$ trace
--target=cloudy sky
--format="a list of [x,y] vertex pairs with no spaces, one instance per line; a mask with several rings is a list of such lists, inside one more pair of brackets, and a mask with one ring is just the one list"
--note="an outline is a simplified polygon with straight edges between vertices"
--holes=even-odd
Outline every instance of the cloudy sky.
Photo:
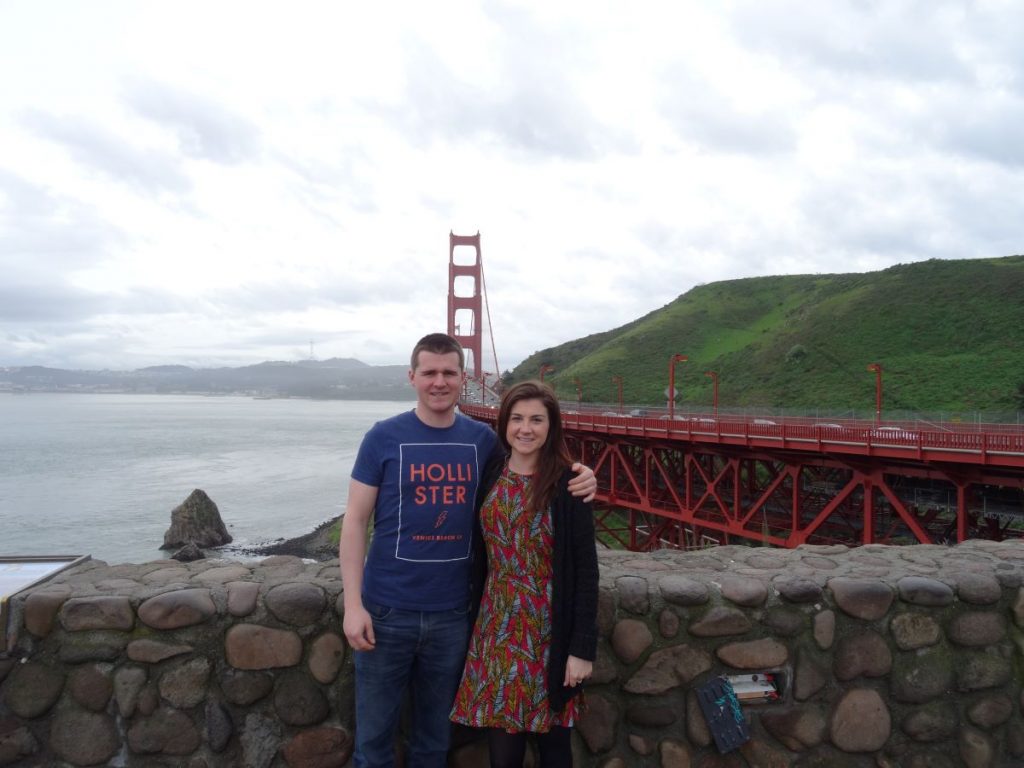
[[705,282],[770,274],[866,271],[924,259],[994,257],[1024,252],[1024,9],[1016,0],[646,2],[499,0],[440,2],[146,2],[0,0],[0,366],[37,364],[75,368],[133,368],[151,364],[232,365],[310,357],[351,357],[375,364],[402,363],[419,334],[445,327],[449,233],[480,235],[499,368],[508,369],[536,350],[629,322]]

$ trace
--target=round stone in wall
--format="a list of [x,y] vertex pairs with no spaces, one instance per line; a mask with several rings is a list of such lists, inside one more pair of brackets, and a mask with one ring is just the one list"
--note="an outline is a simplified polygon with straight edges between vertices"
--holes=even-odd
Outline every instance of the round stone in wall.
[[45,713],[55,704],[63,689],[65,682],[65,676],[61,671],[44,664],[30,661],[16,666],[5,683],[4,698],[7,707],[17,716],[26,719],[35,718]]
[[337,633],[329,632],[323,634],[313,641],[309,655],[308,664],[311,673],[316,680],[323,684],[329,684],[337,677],[345,657],[346,646],[344,641]]
[[712,742],[712,737],[699,703],[698,696],[692,688],[687,694],[686,703],[686,733],[690,742],[700,747],[708,747]]
[[716,654],[721,661],[736,669],[748,669],[771,668],[780,666],[788,661],[788,651],[785,645],[772,638],[764,638],[757,640],[731,643],[720,647],[716,650]]
[[672,739],[664,739],[659,744],[659,749],[661,764],[662,768],[688,768],[692,765],[691,756],[689,750],[685,744],[679,741]]
[[835,634],[836,617],[834,612],[830,610],[824,610],[814,616],[813,623],[813,634],[815,641],[819,648],[824,649],[830,648],[834,640]]
[[724,606],[714,606],[698,619],[692,622],[689,627],[690,634],[700,637],[717,637],[744,634],[750,630],[752,625],[750,621],[744,613],[735,608]]
[[626,718],[630,723],[645,727],[656,727],[661,728],[666,727],[675,722],[677,718],[671,707],[663,705],[654,705],[634,704],[627,709]]
[[109,673],[104,672],[96,665],[84,665],[72,671],[67,682],[67,687],[75,701],[88,710],[95,712],[103,712],[113,693],[113,684]]
[[642,615],[647,613],[650,605],[648,595],[648,584],[645,578],[634,576],[623,576],[616,579],[616,588],[619,595],[619,606],[633,614]]
[[175,709],[160,707],[148,716],[134,719],[127,732],[127,738],[130,749],[135,752],[143,754],[162,753],[166,755],[184,756],[197,749],[201,741],[201,737],[194,723],[188,715]]
[[833,664],[833,668],[836,678],[841,681],[848,681],[860,676],[869,677],[878,677],[888,674],[892,666],[892,655],[884,639],[876,632],[868,630],[843,636],[836,647]]
[[326,606],[326,598],[322,589],[314,584],[294,582],[277,585],[265,594],[265,602],[268,609],[279,620],[294,626],[303,627],[316,623]]
[[933,607],[948,605],[953,602],[954,596],[953,589],[943,582],[931,578],[916,576],[907,576],[898,581],[897,586],[900,596],[903,601],[917,605]]
[[67,711],[59,714],[54,718],[50,735],[50,743],[55,753],[64,760],[76,766],[96,765],[107,762],[121,749],[121,743],[114,720],[110,715],[103,713],[76,711]]
[[828,585],[838,606],[847,614],[856,618],[871,621],[882,618],[887,612],[894,598],[893,590],[883,582],[861,579],[839,577],[829,580]]
[[761,716],[761,722],[770,733],[790,750],[800,752],[823,742],[827,728],[826,718],[818,706],[804,706],[804,707],[766,710]]
[[899,654],[895,660],[890,680],[890,692],[896,700],[911,703],[922,703],[935,699],[948,691],[953,683],[954,672],[951,667],[949,654],[940,649],[926,649],[913,654]]
[[341,768],[345,765],[352,753],[353,739],[345,729],[331,726],[312,729],[301,732],[296,736],[281,750],[288,766],[316,766],[316,768]]
[[720,581],[720,588],[723,597],[738,605],[749,607],[755,607],[764,604],[768,594],[767,585],[759,578],[742,578],[735,576],[723,576]]
[[603,696],[596,694],[587,697],[588,708],[586,712],[580,719],[577,728],[587,746],[592,753],[598,753],[607,751],[615,744],[616,725],[619,715],[616,705]]
[[1012,675],[1012,669],[1009,661],[1000,657],[989,655],[983,651],[964,652],[956,669],[957,688],[961,691],[967,691],[978,690],[1000,686],[1008,682]]
[[970,768],[995,765],[996,751],[995,746],[991,737],[985,733],[977,729],[969,727],[965,727],[960,730],[959,741],[959,748],[960,756],[965,764]]
[[958,597],[964,602],[977,605],[986,605],[998,602],[1002,594],[1002,589],[998,579],[989,574],[973,573],[958,574],[956,580]]
[[811,580],[797,577],[785,577],[774,580],[773,584],[783,598],[794,603],[812,603],[820,599],[822,592],[822,588]]
[[712,667],[711,656],[703,649],[684,644],[661,649],[652,653],[641,668],[624,684],[623,689],[629,693],[657,695],[685,684]]
[[701,605],[707,602],[709,598],[708,588],[704,583],[684,576],[674,574],[660,578],[659,587],[663,596],[666,601],[677,605],[688,606]]
[[159,594],[143,602],[138,609],[138,617],[147,625],[158,630],[172,630],[202,623],[215,615],[217,611],[208,589],[202,588],[190,588]]
[[274,708],[279,719],[287,725],[296,726],[305,726],[321,724],[330,713],[329,702],[318,685],[304,674],[288,673],[280,680],[274,693]]
[[680,626],[680,620],[678,615],[670,609],[666,608],[659,613],[659,631],[662,637],[669,639],[674,638],[678,633]]
[[179,709],[187,709],[197,705],[206,697],[206,683],[211,671],[211,665],[208,659],[204,657],[199,657],[188,660],[181,664],[169,669],[160,676],[158,683],[158,687],[161,697],[173,706]]
[[653,642],[653,635],[645,623],[636,619],[623,619],[616,624],[611,637],[611,644],[618,658],[625,664],[630,664],[638,659],[650,646]]
[[913,650],[934,645],[940,640],[940,628],[938,624],[932,617],[922,613],[902,613],[892,618],[890,625],[890,631],[898,647],[902,650]]
[[945,701],[936,701],[919,707],[906,716],[901,723],[901,729],[914,740],[922,742],[933,742],[947,739],[955,735],[958,723],[958,717],[956,709],[952,703]]
[[976,725],[985,729],[991,729],[1000,725],[1008,720],[1013,713],[1013,704],[1010,698],[1003,693],[982,698],[969,706],[967,710],[968,719]]
[[1006,636],[1006,622],[1000,614],[988,611],[971,611],[960,614],[952,619],[947,628],[947,634],[954,643],[964,646],[987,646],[996,644]]
[[879,693],[872,689],[854,689],[845,693],[838,703],[833,713],[830,726],[830,734],[833,744],[847,752],[871,752],[881,749],[891,734],[891,718],[888,708]]
[[267,696],[273,688],[274,679],[270,674],[263,672],[251,672],[230,670],[221,677],[220,684],[225,696],[229,702],[238,706],[248,706]]

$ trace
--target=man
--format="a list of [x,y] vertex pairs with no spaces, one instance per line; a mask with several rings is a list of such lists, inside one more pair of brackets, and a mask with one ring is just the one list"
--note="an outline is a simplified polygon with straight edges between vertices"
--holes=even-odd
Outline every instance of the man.
[[[388,768],[394,765],[394,743],[401,702],[407,687],[411,692],[412,724],[406,765],[410,768],[444,768],[450,735],[449,713],[462,672],[468,639],[470,558],[478,479],[489,458],[502,450],[491,428],[455,412],[465,376],[463,349],[453,337],[438,333],[422,337],[412,352],[409,379],[417,394],[416,409],[377,423],[364,437],[353,469],[339,547],[344,594],[344,632],[355,653],[356,685],[356,731],[354,761],[355,768]],[[580,474],[569,486],[576,496],[592,497],[597,488],[593,472],[582,465],[573,465]],[[367,531],[373,519],[373,537],[367,554]]]

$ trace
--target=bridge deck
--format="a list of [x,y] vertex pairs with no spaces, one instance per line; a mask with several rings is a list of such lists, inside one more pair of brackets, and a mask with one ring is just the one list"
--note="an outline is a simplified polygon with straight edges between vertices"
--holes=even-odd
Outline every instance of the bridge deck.
[[[631,548],[651,548],[699,540],[712,531],[719,541],[734,536],[790,547],[809,542],[878,543],[912,540],[931,542],[986,538],[999,539],[1024,535],[1024,430],[1013,425],[902,424],[847,421],[843,423],[798,419],[785,420],[657,414],[625,415],[571,408],[563,411],[564,427],[574,452],[595,469],[598,479],[599,522],[608,518],[607,510],[620,510],[629,517],[629,528],[618,530],[615,537]],[[466,402],[460,406],[467,415],[494,425],[498,409]]]

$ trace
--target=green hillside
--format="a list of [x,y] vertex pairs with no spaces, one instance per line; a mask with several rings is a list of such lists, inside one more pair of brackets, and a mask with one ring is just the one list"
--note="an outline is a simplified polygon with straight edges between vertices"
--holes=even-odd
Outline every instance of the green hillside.
[[720,407],[816,408],[874,410],[874,374],[865,370],[868,363],[882,363],[886,410],[1016,410],[1024,406],[1024,255],[1003,258],[921,262],[870,273],[765,277],[724,281],[696,287],[661,309],[617,329],[575,340],[531,355],[511,372],[511,381],[535,377],[543,363],[556,366],[546,377],[566,400],[575,397],[574,379],[580,379],[584,401],[613,402],[618,398],[612,376],[623,376],[625,402],[663,404],[670,356],[677,352],[690,358],[675,369],[679,404],[704,407],[712,403],[712,383],[705,370],[718,372]]

